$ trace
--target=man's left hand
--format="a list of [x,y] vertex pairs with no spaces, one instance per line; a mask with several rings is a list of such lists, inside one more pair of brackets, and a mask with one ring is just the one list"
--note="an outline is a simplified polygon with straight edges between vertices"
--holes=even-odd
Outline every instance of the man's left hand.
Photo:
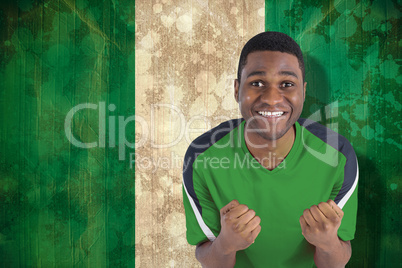
[[309,209],[304,210],[303,214],[299,219],[303,235],[308,242],[314,246],[322,248],[326,248],[330,247],[332,242],[338,240],[337,232],[341,223],[344,213],[337,205],[334,201],[330,199],[326,202],[322,202],[317,205],[314,205]]

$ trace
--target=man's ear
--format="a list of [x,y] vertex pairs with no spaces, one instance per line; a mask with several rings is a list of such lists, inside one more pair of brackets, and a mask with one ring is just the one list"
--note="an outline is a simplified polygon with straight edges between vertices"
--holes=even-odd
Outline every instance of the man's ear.
[[239,83],[238,79],[235,79],[234,82],[234,96],[237,103],[239,102]]
[[307,82],[304,82],[303,96],[303,103],[305,100],[306,88]]

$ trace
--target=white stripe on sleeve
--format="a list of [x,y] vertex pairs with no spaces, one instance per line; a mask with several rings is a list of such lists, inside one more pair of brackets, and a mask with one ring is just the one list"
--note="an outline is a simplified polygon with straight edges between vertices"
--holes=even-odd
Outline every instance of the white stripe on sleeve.
[[204,233],[210,241],[214,241],[216,238],[215,236],[209,228],[205,223],[194,202],[192,198],[189,194],[184,183],[184,178],[183,181],[183,185],[186,193],[191,205],[199,225]]
[[356,177],[352,186],[342,199],[339,201],[338,206],[342,209],[343,207],[346,203],[354,191],[357,185],[359,175],[359,171],[357,159],[356,160],[357,169],[356,172]]

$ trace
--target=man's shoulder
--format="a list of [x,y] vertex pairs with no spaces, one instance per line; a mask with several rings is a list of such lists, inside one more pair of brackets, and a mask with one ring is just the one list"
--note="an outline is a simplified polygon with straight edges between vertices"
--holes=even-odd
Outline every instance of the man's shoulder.
[[244,120],[242,117],[238,119],[234,119],[223,122],[217,126],[209,130],[201,135],[191,142],[187,150],[186,154],[186,158],[201,154],[213,145],[218,142],[232,131],[238,127]]
[[312,120],[303,118],[299,118],[297,121],[301,127],[301,131],[303,142],[308,138],[308,135],[304,135],[306,134],[305,130],[315,138],[332,147],[336,150],[343,154],[347,157],[355,154],[355,153],[351,144],[344,136],[317,122]]

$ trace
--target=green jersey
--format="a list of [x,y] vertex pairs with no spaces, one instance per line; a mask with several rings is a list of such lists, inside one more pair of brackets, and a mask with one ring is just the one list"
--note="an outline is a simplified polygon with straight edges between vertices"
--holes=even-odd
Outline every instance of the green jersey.
[[342,136],[324,126],[310,120],[300,118],[295,124],[296,135],[294,143],[289,153],[279,166],[271,171],[266,169],[250,154],[244,139],[244,129],[245,121],[241,119],[231,120],[223,123],[194,140],[187,151],[184,161],[183,182],[183,199],[186,216],[187,240],[192,246],[208,240],[213,241],[220,234],[220,209],[234,199],[254,210],[261,219],[261,231],[254,243],[247,248],[236,253],[236,267],[313,267],[314,247],[307,242],[302,234],[299,219],[305,209],[332,198],[345,213],[337,235],[345,241],[354,239],[357,210],[357,192],[358,170],[357,160],[353,149],[349,142]]

